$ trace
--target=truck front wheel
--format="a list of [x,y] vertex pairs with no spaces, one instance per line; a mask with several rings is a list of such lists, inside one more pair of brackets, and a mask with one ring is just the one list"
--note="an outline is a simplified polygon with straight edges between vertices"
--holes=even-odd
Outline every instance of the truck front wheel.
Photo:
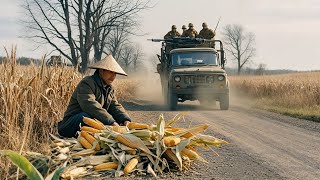
[[174,93],[169,90],[168,97],[168,101],[169,109],[171,110],[175,110],[177,106],[178,99],[177,94]]
[[219,98],[220,100],[219,101],[220,105],[220,109],[223,110],[228,110],[229,108],[229,94],[225,95],[224,95]]

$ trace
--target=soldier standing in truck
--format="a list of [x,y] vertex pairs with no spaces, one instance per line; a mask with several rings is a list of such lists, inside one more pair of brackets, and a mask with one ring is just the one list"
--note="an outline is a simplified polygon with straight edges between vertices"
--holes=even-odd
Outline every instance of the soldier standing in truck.
[[195,30],[193,24],[191,23],[189,23],[188,27],[189,27],[182,35],[182,37],[185,37],[196,38],[198,35],[197,31]]
[[203,22],[205,23],[202,23],[202,25],[203,29],[199,32],[199,36],[198,36],[199,38],[208,39],[210,40],[214,38],[215,34],[215,32],[211,29],[209,29],[207,23]]
[[184,24],[182,27],[182,35],[186,30],[186,26]]
[[164,37],[164,39],[171,39],[176,37],[180,37],[181,36],[180,33],[175,29],[177,29],[176,25],[172,25],[171,31],[168,32]]

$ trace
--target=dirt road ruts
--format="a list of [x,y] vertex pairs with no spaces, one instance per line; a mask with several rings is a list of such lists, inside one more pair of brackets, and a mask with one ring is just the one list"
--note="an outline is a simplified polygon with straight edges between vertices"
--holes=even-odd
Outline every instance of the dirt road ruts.
[[170,173],[160,177],[164,178],[219,179],[319,179],[320,175],[320,124],[304,120],[289,117],[256,109],[240,102],[233,102],[228,111],[221,111],[217,107],[209,108],[200,108],[197,103],[185,103],[179,106],[178,111],[167,111],[163,105],[144,100],[134,100],[124,104],[128,110],[130,115],[137,121],[149,123],[155,123],[160,114],[164,114],[165,118],[169,119],[178,113],[188,111],[189,113],[186,117],[186,121],[179,122],[177,126],[187,127],[191,124],[197,124],[206,123],[211,126],[205,133],[227,140],[231,143],[215,151],[220,155],[216,156],[210,151],[203,151],[203,156],[208,159],[209,164],[197,163],[191,171],[182,173]]

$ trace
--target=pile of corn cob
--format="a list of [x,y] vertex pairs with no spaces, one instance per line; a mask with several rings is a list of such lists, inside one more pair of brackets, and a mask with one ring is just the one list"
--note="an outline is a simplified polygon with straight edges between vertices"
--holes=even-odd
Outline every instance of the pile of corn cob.
[[117,177],[122,175],[131,173],[135,171],[142,174],[150,173],[154,176],[165,171],[175,169],[180,170],[187,169],[192,160],[198,160],[206,163],[206,160],[200,156],[196,148],[209,148],[213,146],[219,147],[223,144],[227,144],[226,141],[208,135],[200,134],[209,127],[207,124],[198,125],[190,128],[182,128],[172,127],[173,124],[185,116],[181,113],[166,123],[161,114],[156,125],[151,125],[132,122],[125,126],[105,126],[100,121],[84,117],[83,121],[85,125],[81,126],[81,130],[77,139],[61,139],[52,135],[54,139],[53,156],[57,162],[64,162],[64,170],[60,177],[66,179],[87,176],[101,176],[106,172],[111,172]]

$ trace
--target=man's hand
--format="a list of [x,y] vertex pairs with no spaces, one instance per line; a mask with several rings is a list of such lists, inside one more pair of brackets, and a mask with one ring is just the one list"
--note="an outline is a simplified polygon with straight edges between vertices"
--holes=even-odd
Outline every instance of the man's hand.
[[124,126],[127,126],[130,122],[131,121],[124,121]]
[[112,125],[111,123],[111,126],[118,126],[120,125],[116,122],[115,121]]

